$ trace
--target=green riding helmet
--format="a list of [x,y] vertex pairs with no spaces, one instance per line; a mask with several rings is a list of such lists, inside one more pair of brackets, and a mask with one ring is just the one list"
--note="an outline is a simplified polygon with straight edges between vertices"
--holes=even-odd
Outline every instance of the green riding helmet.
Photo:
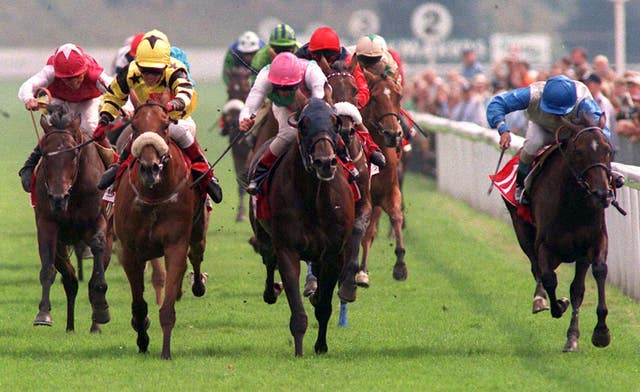
[[295,33],[292,27],[287,24],[281,23],[276,26],[272,31],[270,35],[269,42],[270,46],[277,46],[284,47],[293,46],[297,44],[296,40]]

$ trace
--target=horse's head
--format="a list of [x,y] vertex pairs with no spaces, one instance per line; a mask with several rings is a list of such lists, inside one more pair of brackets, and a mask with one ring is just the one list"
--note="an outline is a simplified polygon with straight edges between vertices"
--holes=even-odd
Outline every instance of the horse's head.
[[71,190],[78,178],[79,164],[79,149],[75,148],[82,142],[82,132],[80,128],[81,117],[79,113],[70,113],[65,106],[49,105],[47,109],[50,115],[41,117],[40,123],[44,131],[44,135],[39,142],[43,157],[42,169],[44,174],[44,183],[51,210],[66,211],[70,197]]
[[234,136],[239,132],[238,128],[239,124],[239,116],[240,112],[244,106],[244,102],[239,99],[230,99],[223,107],[222,112],[223,134],[226,134]]
[[340,125],[338,132],[346,145],[350,145],[355,133],[355,123],[362,121],[361,115],[356,106],[358,89],[355,78],[349,71],[346,64],[343,60],[335,61],[331,66],[332,72],[326,77],[331,88],[333,102],[340,120]]
[[[612,147],[600,128],[590,121],[587,126],[575,125],[563,119],[565,125],[556,133],[556,137],[561,144],[561,152],[573,176],[579,185],[594,202],[597,208],[606,208],[614,199],[614,187],[611,169]],[[562,132],[563,128],[568,129],[570,132]]]
[[337,136],[336,131],[338,124],[338,119],[333,110],[323,99],[311,98],[308,104],[304,107],[299,116],[296,124],[299,131],[299,146],[304,165],[307,171],[315,171],[317,178],[323,181],[329,181],[333,179],[338,165],[335,150]]
[[133,116],[131,125],[133,130],[133,143],[131,149],[133,155],[138,161],[140,165],[140,176],[143,186],[151,188],[161,180],[162,171],[170,158],[168,154],[169,149],[168,144],[169,137],[168,130],[171,120],[165,106],[168,96],[160,102],[151,101],[141,104],[132,99],[135,109]]
[[400,148],[402,141],[402,127],[400,121],[402,90],[401,86],[393,79],[384,74],[368,79],[370,93],[370,97],[369,101],[363,110],[364,117],[367,121],[367,127],[382,136],[386,147]]
[[239,100],[244,101],[248,95],[251,89],[251,81],[250,79],[252,74],[250,70],[245,67],[235,66],[227,71],[227,78],[228,82],[227,89],[228,100],[238,99]]

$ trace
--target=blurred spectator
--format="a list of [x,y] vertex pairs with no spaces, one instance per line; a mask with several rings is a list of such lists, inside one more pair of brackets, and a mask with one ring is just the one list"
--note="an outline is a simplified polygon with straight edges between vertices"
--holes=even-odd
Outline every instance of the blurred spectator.
[[612,68],[610,67],[609,60],[606,56],[600,54],[595,56],[593,60],[593,71],[601,78],[602,82],[602,90],[604,95],[609,96],[611,95],[616,77],[616,75]]
[[475,51],[472,49],[464,49],[462,52],[462,69],[461,74],[465,79],[470,80],[474,76],[479,73],[483,73],[484,70],[477,60]]
[[585,75],[592,71],[592,69],[587,59],[587,54],[586,49],[580,47],[576,47],[571,52],[571,62],[572,68],[575,73],[574,77],[576,80],[580,80],[584,79]]
[[604,112],[605,126],[610,129],[611,135],[610,140],[616,152],[618,144],[616,128],[617,123],[613,106],[610,100],[602,93],[602,86],[603,82],[600,76],[597,73],[593,72],[586,75],[586,77],[583,81],[588,88],[595,101],[600,107],[600,109]]
[[[618,105],[616,118],[618,121],[617,129],[619,134],[627,137],[630,141],[635,143],[640,142],[640,120],[638,117],[638,107],[640,103],[640,73],[632,71],[625,72],[626,91],[615,97],[617,106]],[[617,89],[621,87],[616,83]]]
[[472,85],[468,83],[464,83],[461,87],[462,92],[461,99],[452,108],[450,118],[455,121],[460,121],[471,122],[481,126],[487,126],[485,112],[485,108],[481,97],[477,94],[476,94]]

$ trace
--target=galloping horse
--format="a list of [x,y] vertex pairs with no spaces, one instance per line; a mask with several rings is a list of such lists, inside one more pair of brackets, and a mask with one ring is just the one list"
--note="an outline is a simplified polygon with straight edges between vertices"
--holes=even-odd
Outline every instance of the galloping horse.
[[245,187],[249,152],[252,148],[249,144],[249,137],[239,141],[236,140],[240,131],[238,130],[239,120],[239,114],[250,91],[251,87],[250,78],[252,74],[248,68],[235,66],[230,70],[228,76],[229,82],[227,86],[227,101],[222,110],[222,135],[227,135],[229,139],[229,143],[234,143],[231,150],[232,154],[238,187],[238,204],[236,217],[236,221],[245,221],[246,219],[244,200],[246,193]]
[[[587,127],[573,125],[567,121],[555,134],[560,144],[548,154],[537,175],[533,178],[530,193],[532,222],[523,219],[517,212],[517,208],[505,200],[520,246],[531,262],[531,270],[536,281],[533,309],[534,313],[548,309],[545,292],[549,297],[552,317],[560,318],[567,309],[569,301],[565,298],[557,299],[556,295],[557,279],[554,271],[563,262],[576,262],[575,275],[570,290],[572,314],[566,342],[563,351],[573,352],[578,351],[579,326],[578,315],[585,293],[585,277],[590,265],[598,288],[597,323],[592,336],[592,343],[598,347],[606,347],[610,342],[609,330],[605,321],[608,312],[605,299],[605,282],[607,274],[607,263],[608,241],[604,210],[616,199],[612,184],[611,161],[612,149],[601,130],[590,121],[583,120]],[[565,131],[570,131],[563,137],[558,137]]]
[[368,272],[368,262],[369,250],[377,232],[377,224],[383,209],[389,216],[396,239],[396,245],[395,249],[396,259],[393,271],[393,277],[397,280],[407,280],[407,268],[404,260],[405,250],[403,244],[402,225],[403,227],[402,197],[399,184],[398,168],[402,146],[402,129],[400,120],[402,88],[398,82],[385,74],[377,76],[363,69],[370,89],[370,100],[362,110],[364,122],[371,133],[374,140],[381,148],[386,160],[386,167],[371,178],[371,197],[374,208],[372,214],[370,223],[363,240],[363,250],[361,268],[364,273]]
[[101,202],[103,192],[97,189],[97,184],[105,168],[96,146],[89,142],[80,128],[80,114],[67,113],[65,106],[48,105],[49,121],[42,115],[40,123],[45,133],[39,143],[43,158],[36,173],[32,193],[36,221],[39,250],[41,261],[40,282],[42,286],[42,295],[34,325],[52,326],[51,314],[50,288],[54,281],[57,269],[61,274],[67,300],[67,331],[74,331],[75,298],[78,290],[78,280],[68,255],[67,246],[74,245],[78,256],[86,243],[93,253],[93,269],[91,278],[88,283],[89,297],[92,307],[92,322],[91,332],[100,332],[99,324],[107,323],[110,319],[108,304],[106,300],[107,285],[105,275],[111,253],[111,242],[107,235],[107,222]]
[[159,312],[159,316],[163,334],[162,359],[171,358],[170,347],[171,333],[175,323],[175,303],[182,295],[181,287],[185,272],[187,254],[193,267],[195,277],[192,291],[195,296],[204,296],[205,289],[200,268],[204,253],[206,236],[206,218],[205,199],[199,190],[190,188],[191,172],[179,147],[169,139],[168,128],[171,121],[163,103],[149,101],[140,105],[134,101],[136,108],[132,120],[133,135],[132,154],[135,159],[124,172],[116,187],[114,213],[116,234],[121,241],[122,251],[121,263],[127,275],[132,290],[132,326],[138,335],[137,342],[140,352],[147,352],[149,341],[147,330],[149,326],[147,304],[143,298],[144,285],[143,276],[146,260],[164,256],[167,275],[164,300]]
[[297,125],[299,130],[299,144],[285,153],[273,172],[268,199],[271,211],[271,219],[257,221],[252,218],[252,225],[267,272],[264,295],[266,303],[275,303],[280,292],[280,286],[274,283],[274,273],[276,266],[281,276],[291,312],[290,331],[294,339],[295,355],[303,355],[303,338],[307,328],[307,320],[299,287],[300,259],[312,261],[314,273],[318,278],[318,288],[310,297],[319,325],[318,336],[315,345],[315,352],[321,354],[328,350],[326,340],[327,326],[332,310],[331,302],[335,285],[340,281],[341,296],[355,296],[355,269],[348,271],[346,265],[349,255],[349,244],[354,222],[354,205],[352,193],[347,180],[339,168],[335,150],[336,131],[338,120],[331,107],[323,100],[312,98],[300,114]]

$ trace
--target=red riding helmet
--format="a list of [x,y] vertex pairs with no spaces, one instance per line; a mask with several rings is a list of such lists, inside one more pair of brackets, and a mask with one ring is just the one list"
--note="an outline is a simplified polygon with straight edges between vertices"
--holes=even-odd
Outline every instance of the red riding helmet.
[[272,84],[280,86],[292,86],[300,83],[304,76],[304,67],[300,60],[293,54],[289,52],[281,52],[273,60],[270,66],[268,74],[268,79]]
[[59,46],[54,55],[53,65],[54,67],[55,76],[59,78],[69,78],[78,76],[86,72],[88,68],[88,64],[85,58],[85,55],[83,51],[79,46],[69,43]]
[[310,38],[308,49],[310,51],[329,50],[337,52],[341,52],[341,46],[339,36],[335,30],[327,26],[323,26],[315,30],[312,34]]

